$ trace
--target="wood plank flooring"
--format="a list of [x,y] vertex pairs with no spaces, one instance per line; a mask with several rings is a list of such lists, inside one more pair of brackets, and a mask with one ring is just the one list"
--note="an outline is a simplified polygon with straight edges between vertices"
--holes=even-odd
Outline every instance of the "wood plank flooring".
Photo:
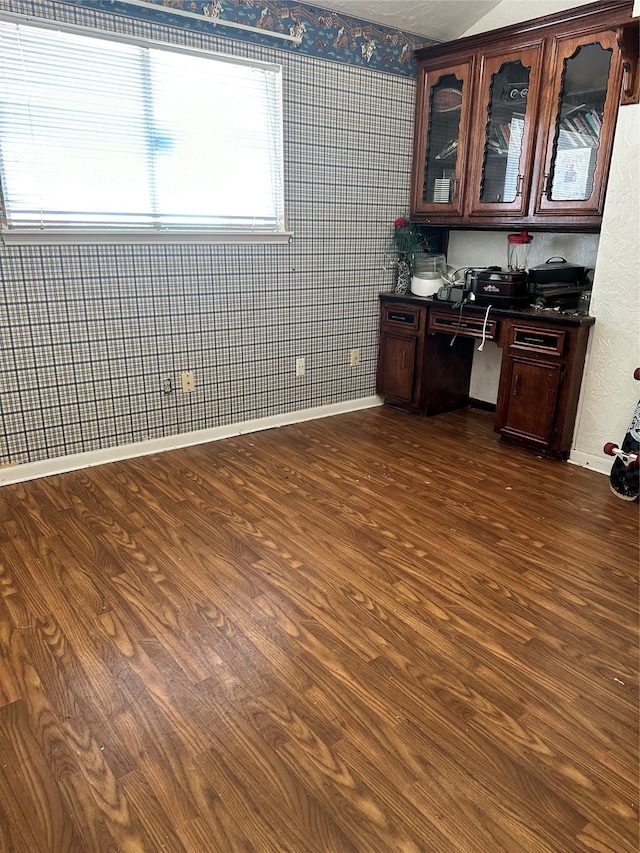
[[500,445],[488,414],[468,409],[426,420],[382,407],[7,487],[0,491],[0,852],[55,853],[61,851],[323,853],[575,853],[636,853],[638,845],[638,507],[615,498],[601,475]]

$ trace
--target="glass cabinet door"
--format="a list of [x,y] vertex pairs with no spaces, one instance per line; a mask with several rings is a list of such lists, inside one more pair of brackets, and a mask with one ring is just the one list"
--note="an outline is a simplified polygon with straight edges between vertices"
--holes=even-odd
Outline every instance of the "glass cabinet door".
[[458,66],[432,71],[419,70],[417,96],[417,103],[422,105],[416,129],[415,160],[413,172],[412,213],[460,214],[470,116],[469,81],[470,63],[464,63]]
[[483,58],[481,80],[474,132],[483,142],[482,146],[478,143],[476,159],[472,164],[472,190],[470,194],[470,214],[493,216],[502,213],[518,216],[526,215],[532,179],[533,134],[540,79],[541,44],[509,54]]
[[556,42],[555,85],[557,96],[549,122],[545,162],[538,199],[537,212],[572,212],[601,214],[606,180],[606,148],[611,145],[616,103],[613,85],[619,78],[617,70],[618,60],[614,32],[561,40]]

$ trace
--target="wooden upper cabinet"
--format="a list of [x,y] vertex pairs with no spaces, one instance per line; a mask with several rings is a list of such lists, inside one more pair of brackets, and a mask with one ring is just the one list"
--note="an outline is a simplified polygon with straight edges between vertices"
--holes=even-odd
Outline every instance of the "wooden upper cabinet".
[[466,174],[466,161],[471,114],[471,76],[472,60],[460,64],[430,69],[423,67],[418,70],[417,91],[417,102],[420,106],[417,111],[414,140],[414,164],[412,186],[412,210],[425,214],[451,216],[461,216]]
[[541,154],[544,165],[539,176],[535,208],[537,214],[568,216],[602,216],[621,82],[621,58],[614,30],[599,33],[554,39],[551,61],[553,72],[550,88],[551,95],[546,102],[546,113],[543,117],[544,143]]
[[473,143],[470,153],[471,179],[468,190],[468,213],[472,216],[493,216],[501,214],[522,217],[528,214],[538,116],[537,111],[542,63],[543,43],[539,40],[536,44],[506,53],[500,50],[485,54],[481,58],[474,124]]
[[632,0],[602,0],[594,3],[521,24],[417,50],[417,91],[411,207],[412,218],[419,222],[448,225],[556,228],[597,231],[601,222],[622,81],[623,64],[618,33],[631,19]]

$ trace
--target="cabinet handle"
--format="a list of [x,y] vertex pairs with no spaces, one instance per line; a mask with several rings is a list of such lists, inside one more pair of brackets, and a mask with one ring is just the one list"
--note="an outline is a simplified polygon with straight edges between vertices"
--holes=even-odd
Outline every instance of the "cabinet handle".
[[[623,60],[622,69],[622,92],[625,98],[629,99],[633,98],[634,82],[634,78],[638,73],[637,67],[638,53],[638,49],[637,45],[638,39],[638,29],[631,26],[623,25],[617,28],[616,37],[617,42]],[[625,103],[624,99],[621,103]]]
[[548,197],[550,174],[549,172],[544,175],[544,180],[541,195],[543,197]]
[[405,359],[406,355],[404,351],[402,352],[401,365],[401,369],[405,370]]
[[451,200],[452,201],[457,198],[458,188],[458,182],[457,178],[454,177],[453,182],[453,190]]
[[517,196],[521,196],[522,194],[524,179],[524,175],[519,174],[517,177],[516,190],[515,194],[517,198]]
[[519,378],[520,380],[519,374],[516,374],[514,379],[514,383],[513,396],[517,396],[519,383]]

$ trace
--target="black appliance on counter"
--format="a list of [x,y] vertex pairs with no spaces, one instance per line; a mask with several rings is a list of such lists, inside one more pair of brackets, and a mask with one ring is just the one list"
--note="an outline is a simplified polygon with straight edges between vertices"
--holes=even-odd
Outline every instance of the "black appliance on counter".
[[563,257],[552,257],[543,264],[530,268],[528,272],[530,301],[538,307],[553,308],[559,308],[565,310],[577,310],[580,299],[585,290],[589,290],[591,286],[587,280],[587,268],[567,262]]
[[506,308],[527,306],[532,301],[527,286],[527,274],[523,271],[505,270],[498,268],[488,268],[483,270],[478,270],[477,275],[471,277],[472,291],[475,295],[475,304],[482,306],[489,305]]
[[460,305],[466,302],[480,306],[493,305],[505,308],[529,305],[530,299],[527,288],[527,277],[524,271],[503,270],[497,266],[481,268],[467,268],[464,272],[464,281],[456,280],[449,285],[439,289],[434,299]]
[[464,281],[455,280],[449,286],[441,287],[433,299],[458,304],[467,302],[481,306],[493,306],[503,308],[520,308],[532,305],[541,308],[557,308],[568,312],[578,310],[581,295],[592,287],[587,278],[588,268],[569,263],[563,258],[550,258],[547,262],[525,271],[506,270],[496,266],[480,268],[467,268],[464,272]]

